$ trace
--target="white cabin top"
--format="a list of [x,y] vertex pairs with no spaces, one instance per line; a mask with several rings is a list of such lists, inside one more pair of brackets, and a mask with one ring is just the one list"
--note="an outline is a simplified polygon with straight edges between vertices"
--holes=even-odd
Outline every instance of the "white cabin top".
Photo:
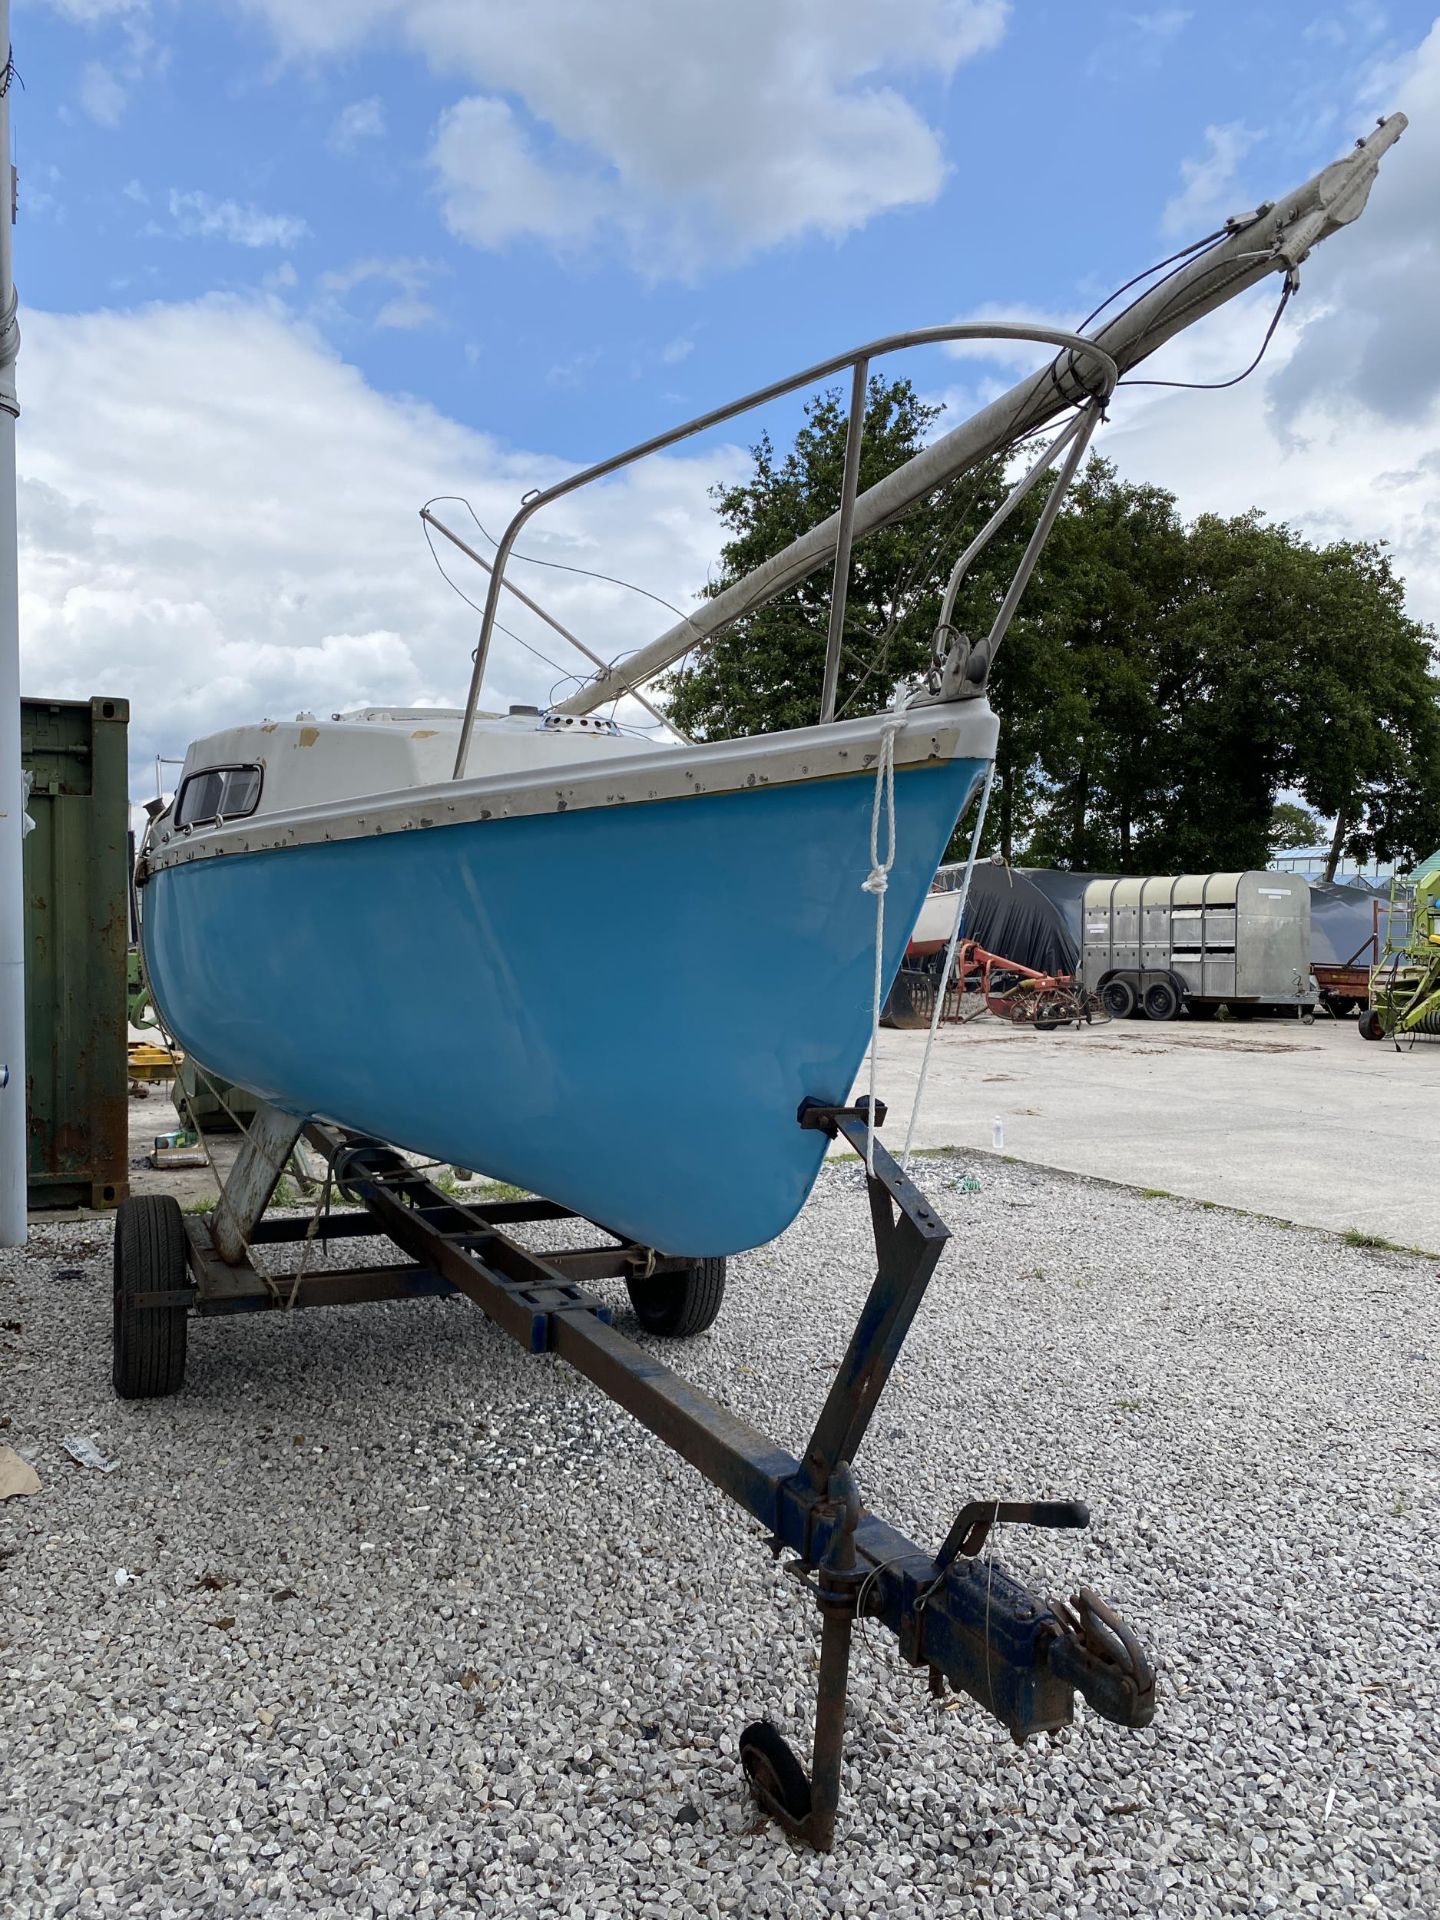
[[[367,708],[321,718],[302,712],[292,722],[263,721],[221,731],[194,742],[187,751],[173,806],[172,827],[192,829],[342,800],[393,794],[451,779],[463,716],[459,710],[432,708]],[[536,707],[513,707],[507,715],[478,715],[467,766],[467,778],[507,774],[532,775],[554,767],[578,771],[604,757],[653,753],[666,743],[623,732],[612,722],[598,717],[547,713]]]

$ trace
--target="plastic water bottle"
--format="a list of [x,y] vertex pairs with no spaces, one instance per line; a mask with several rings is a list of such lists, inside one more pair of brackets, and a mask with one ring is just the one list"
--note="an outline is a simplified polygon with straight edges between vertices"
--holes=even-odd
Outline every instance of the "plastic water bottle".
[[1004,1120],[996,1116],[992,1121],[992,1146],[995,1151],[1002,1151],[1004,1147]]

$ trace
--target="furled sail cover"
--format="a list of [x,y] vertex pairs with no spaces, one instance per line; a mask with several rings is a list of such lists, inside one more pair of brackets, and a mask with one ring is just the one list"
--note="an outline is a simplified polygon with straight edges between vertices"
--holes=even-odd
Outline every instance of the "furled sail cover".
[[1085,892],[1090,883],[1098,879],[1113,880],[1117,875],[1086,871],[1065,871],[1047,868],[1023,868],[1017,870],[1051,902],[1061,915],[1070,937],[1078,950],[1083,943],[1082,923]]
[[[976,863],[961,936],[975,940],[987,951],[1038,971],[1074,975],[1078,962],[1078,945],[1060,908],[1040,889],[1026,871],[987,861]],[[955,886],[963,873],[963,868],[943,869],[937,879],[941,884],[953,873]],[[1083,892],[1084,877],[1055,874],[1046,877],[1057,880],[1079,880]]]

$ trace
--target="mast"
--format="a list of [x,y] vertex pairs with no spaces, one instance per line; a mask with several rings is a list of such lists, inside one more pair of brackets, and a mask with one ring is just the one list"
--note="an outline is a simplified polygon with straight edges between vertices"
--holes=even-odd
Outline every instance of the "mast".
[[13,274],[14,169],[10,162],[10,90],[13,83],[9,34],[9,0],[0,0],[0,44],[7,56],[0,84],[0,160],[3,164],[4,205],[0,207],[0,1246],[23,1246],[26,1236],[26,1099],[22,837],[15,428],[18,411],[14,371],[19,342]]
[[[1091,336],[1123,374],[1176,334],[1271,274],[1281,272],[1293,286],[1299,265],[1313,247],[1362,213],[1382,156],[1406,128],[1406,116],[1397,113],[1380,121],[1375,132],[1295,191],[1227,224],[1226,236],[1163,279]],[[1063,354],[926,449],[854,500],[852,533],[856,539],[890,522],[945,482],[1049,422],[1086,396],[1069,354]],[[555,711],[583,714],[642,684],[697,644],[769,601],[823,565],[835,551],[841,530],[838,512],[780,551],[627,659],[562,702]]]

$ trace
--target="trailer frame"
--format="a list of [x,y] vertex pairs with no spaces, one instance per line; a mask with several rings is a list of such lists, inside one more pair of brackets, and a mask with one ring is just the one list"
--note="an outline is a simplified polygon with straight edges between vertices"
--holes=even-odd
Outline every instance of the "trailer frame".
[[[823,1621],[811,1764],[808,1773],[776,1726],[762,1719],[741,1732],[741,1760],[759,1804],[797,1838],[825,1851],[834,1844],[853,1627],[857,1618],[876,1622],[895,1635],[902,1659],[926,1675],[931,1691],[963,1690],[1021,1740],[1069,1724],[1077,1690],[1105,1718],[1137,1729],[1150,1723],[1155,1707],[1155,1670],[1116,1614],[1083,1585],[1068,1605],[1030,1593],[982,1550],[997,1522],[1073,1528],[1089,1524],[1080,1502],[967,1500],[936,1552],[915,1543],[862,1505],[853,1465],[950,1231],[873,1134],[868,1100],[843,1108],[805,1100],[797,1124],[846,1141],[862,1159],[876,1251],[876,1276],[804,1451],[797,1457],[686,1380],[613,1325],[611,1307],[585,1284],[602,1277],[690,1286],[704,1263],[664,1255],[617,1237],[540,1254],[509,1231],[521,1223],[581,1221],[566,1208],[538,1197],[476,1204],[448,1195],[394,1149],[315,1122],[302,1129],[327,1162],[327,1183],[361,1207],[351,1214],[274,1215],[266,1210],[303,1124],[268,1107],[256,1114],[212,1219],[182,1215],[172,1198],[148,1195],[124,1204],[116,1223],[116,1385],[141,1398],[174,1391],[183,1380],[186,1318],[463,1294],[526,1352],[557,1355],[628,1411],[766,1529],[771,1550],[814,1597]],[[387,1236],[407,1259],[360,1268],[307,1268],[314,1242]],[[253,1247],[303,1243],[299,1268],[279,1276],[255,1265]]]

